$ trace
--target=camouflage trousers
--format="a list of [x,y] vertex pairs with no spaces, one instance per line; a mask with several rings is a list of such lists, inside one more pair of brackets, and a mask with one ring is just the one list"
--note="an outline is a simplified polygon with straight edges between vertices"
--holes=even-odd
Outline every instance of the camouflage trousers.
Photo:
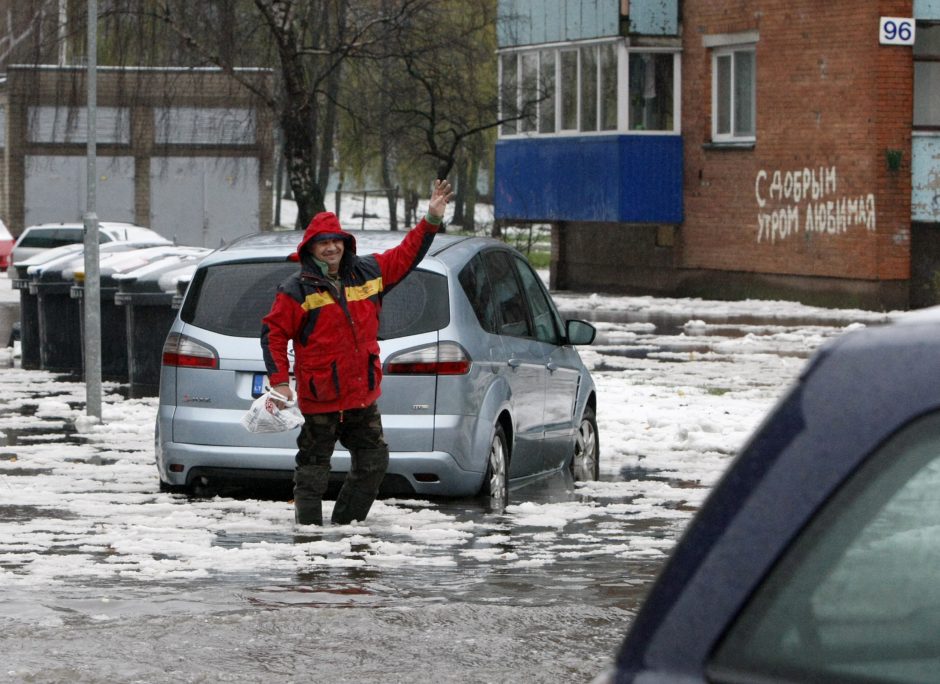
[[322,414],[304,414],[305,422],[297,439],[298,448],[294,481],[295,520],[301,524],[322,524],[322,499],[329,482],[330,464],[335,445],[338,440],[350,453],[351,465],[336,501],[331,519],[334,524],[347,524],[355,520],[364,521],[375,499],[388,466],[389,454],[382,430],[381,416],[375,403],[368,407]]

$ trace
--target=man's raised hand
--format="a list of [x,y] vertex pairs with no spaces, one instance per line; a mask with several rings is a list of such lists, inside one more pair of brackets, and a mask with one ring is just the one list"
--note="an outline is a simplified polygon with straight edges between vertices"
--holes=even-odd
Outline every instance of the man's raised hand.
[[430,200],[428,213],[433,216],[442,218],[447,205],[454,195],[451,184],[446,179],[440,180],[435,179]]

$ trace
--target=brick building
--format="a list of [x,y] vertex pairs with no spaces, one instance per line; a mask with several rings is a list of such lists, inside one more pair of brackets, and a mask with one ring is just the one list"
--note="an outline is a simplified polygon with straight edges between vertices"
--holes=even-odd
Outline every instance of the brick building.
[[[940,1],[884,0],[682,0],[558,0],[500,0],[500,78],[502,113],[522,117],[504,125],[496,149],[496,217],[507,222],[549,222],[552,227],[552,285],[557,288],[724,298],[787,298],[825,305],[906,308],[940,301],[940,94]],[[885,30],[903,28],[892,44],[885,42]],[[882,28],[882,18],[909,19]],[[900,44],[913,27],[913,44]]]

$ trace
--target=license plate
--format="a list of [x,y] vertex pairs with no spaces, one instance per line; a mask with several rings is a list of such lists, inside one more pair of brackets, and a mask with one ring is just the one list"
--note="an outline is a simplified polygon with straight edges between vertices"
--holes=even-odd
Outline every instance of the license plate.
[[[252,380],[251,395],[254,399],[266,392],[266,388],[269,387],[269,382],[267,374],[263,373],[254,373]],[[292,376],[290,379],[292,390],[294,384]]]

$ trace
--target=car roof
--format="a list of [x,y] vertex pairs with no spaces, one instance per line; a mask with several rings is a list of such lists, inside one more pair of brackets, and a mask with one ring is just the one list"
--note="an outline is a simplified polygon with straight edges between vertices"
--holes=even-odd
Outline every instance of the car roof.
[[[149,239],[170,241],[151,229],[131,223],[106,221],[98,221],[98,230],[114,239],[123,240],[145,240]],[[49,231],[65,229],[80,231],[84,229],[84,222],[61,222],[57,223],[50,223],[36,224],[26,227],[18,237],[18,245],[27,235]]]
[[[295,252],[303,235],[303,231],[272,231],[250,234],[239,238],[230,243],[219,248],[206,257],[201,263],[207,265],[232,261],[262,261],[284,259]],[[468,250],[477,251],[484,245],[508,247],[503,243],[493,238],[445,234],[437,234],[428,252],[428,256],[441,258],[448,252],[457,256]],[[408,231],[368,230],[345,230],[356,239],[357,254],[363,255],[381,252],[396,246],[401,243]]]
[[[26,227],[23,232],[28,230],[69,228],[84,229],[84,224],[81,220],[74,222],[51,222],[31,225]],[[98,223],[99,229],[114,229],[145,228],[135,224],[124,222],[100,221]]]
[[850,331],[822,346],[805,367],[801,375],[743,447],[685,531],[636,616],[618,657],[618,672],[625,678],[641,670],[701,672],[714,646],[780,556],[817,511],[881,444],[907,423],[940,407],[940,307],[901,316],[890,324]]

